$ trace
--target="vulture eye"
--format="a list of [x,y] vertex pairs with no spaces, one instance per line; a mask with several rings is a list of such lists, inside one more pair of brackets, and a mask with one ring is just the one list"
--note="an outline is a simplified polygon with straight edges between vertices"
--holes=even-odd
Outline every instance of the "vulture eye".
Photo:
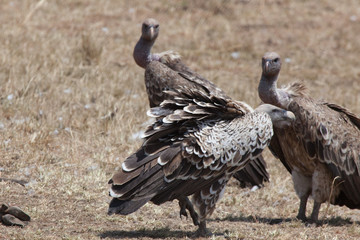
[[276,64],[279,60],[279,58],[276,58],[273,60]]
[[153,26],[157,29],[158,27],[159,29],[159,25],[158,25]]

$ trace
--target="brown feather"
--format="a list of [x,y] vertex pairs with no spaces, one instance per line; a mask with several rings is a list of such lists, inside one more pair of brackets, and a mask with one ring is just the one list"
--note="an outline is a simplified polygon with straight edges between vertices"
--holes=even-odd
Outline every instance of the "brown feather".
[[175,170],[178,169],[181,164],[183,160],[183,159],[180,152],[178,152],[176,156],[169,161],[163,168],[163,169],[165,176],[168,176],[174,173]]

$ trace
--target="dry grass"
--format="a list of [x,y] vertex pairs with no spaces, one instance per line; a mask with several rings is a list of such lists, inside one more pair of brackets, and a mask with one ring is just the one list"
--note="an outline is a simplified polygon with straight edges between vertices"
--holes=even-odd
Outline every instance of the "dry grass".
[[[356,1],[294,1],[286,0],[248,1],[244,0],[176,1],[125,0],[121,1],[50,0],[46,1],[5,0],[0,3],[0,140],[0,173],[2,177],[28,180],[26,187],[11,182],[0,182],[0,201],[21,207],[33,217],[31,223],[23,229],[0,226],[0,239],[54,239],[185,238],[196,229],[189,220],[179,220],[177,202],[165,204],[160,207],[149,204],[130,216],[107,216],[107,181],[123,159],[136,149],[141,143],[135,134],[145,127],[147,104],[142,71],[132,60],[132,48],[139,37],[141,20],[150,16],[155,17],[161,22],[161,32],[154,51],[178,50],[189,65],[224,89],[232,96],[255,106],[260,102],[256,90],[260,74],[260,59],[265,51],[276,50],[285,60],[280,81],[284,83],[303,79],[315,98],[324,98],[343,105],[360,114],[359,56],[360,4]],[[231,183],[208,224],[216,239],[360,239],[359,211],[330,206],[325,217],[325,203],[320,214],[325,224],[318,228],[308,227],[295,219],[299,202],[293,190],[291,178],[279,162],[266,152],[272,181],[264,188],[252,193],[238,188],[235,182]],[[230,56],[238,51],[238,59]]]

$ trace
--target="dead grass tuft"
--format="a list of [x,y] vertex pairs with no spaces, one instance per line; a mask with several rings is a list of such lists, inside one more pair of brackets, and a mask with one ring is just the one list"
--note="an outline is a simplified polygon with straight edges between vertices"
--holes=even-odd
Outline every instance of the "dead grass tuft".
[[97,43],[94,39],[94,36],[91,36],[86,34],[82,34],[81,41],[81,45],[79,48],[79,52],[81,57],[80,60],[81,63],[86,65],[97,64],[100,62],[102,52],[103,48],[101,44]]

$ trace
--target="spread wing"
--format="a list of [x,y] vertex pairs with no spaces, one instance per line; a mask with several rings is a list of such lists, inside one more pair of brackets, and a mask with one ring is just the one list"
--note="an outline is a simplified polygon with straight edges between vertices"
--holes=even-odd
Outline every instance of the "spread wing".
[[336,182],[341,182],[341,193],[337,200],[336,204],[345,205],[351,208],[360,208],[360,193],[359,189],[360,183],[360,123],[360,119],[344,108],[334,104],[315,102],[306,98],[297,98],[289,106],[289,110],[294,112],[297,117],[295,129],[310,157],[317,157],[328,166],[335,177],[339,175],[340,179]]
[[[135,153],[123,162],[122,169],[108,182],[112,184],[110,194],[118,200],[126,202],[128,207],[133,205],[133,209],[126,208],[113,210],[118,213],[127,214],[137,209],[150,200],[157,204],[183,196],[191,195],[202,190],[212,195],[211,187],[222,186],[218,181],[225,181],[252,159],[256,158],[268,144],[273,133],[271,119],[266,113],[253,112],[245,114],[239,105],[195,89],[182,88],[178,91],[169,91],[165,93],[172,96],[173,100],[164,100],[159,107],[151,108],[149,115],[156,117],[157,121],[149,127],[145,133],[145,140],[142,147]],[[219,193],[223,190],[219,187]]]
[[[223,99],[230,99],[223,91],[214,84],[201,76],[187,67],[176,54],[174,55],[172,51],[161,54],[160,61],[162,62],[154,61],[147,66],[145,73],[145,82],[151,108],[159,105],[164,99],[172,99],[172,96],[167,93],[167,91],[177,89],[184,86],[190,89],[195,89],[206,94],[211,94]],[[263,182],[269,180],[269,176],[266,170],[266,164],[261,155],[259,157],[243,169],[236,173],[235,178],[238,179],[242,187],[250,187],[256,185],[262,186]],[[241,106],[244,112],[251,112],[252,108],[246,104],[241,102],[238,102]]]

